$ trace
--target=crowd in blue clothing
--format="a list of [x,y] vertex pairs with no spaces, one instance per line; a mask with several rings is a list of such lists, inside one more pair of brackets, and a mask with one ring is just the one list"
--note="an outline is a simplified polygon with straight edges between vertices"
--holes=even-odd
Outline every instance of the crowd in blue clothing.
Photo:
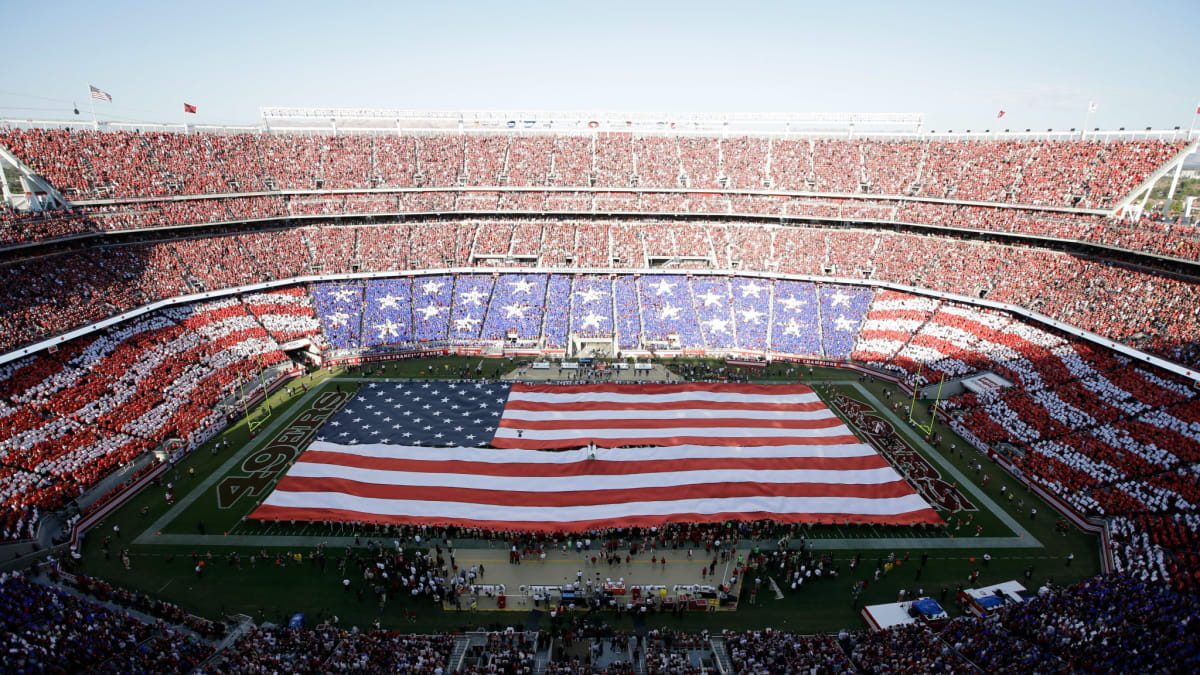
[[650,349],[692,349],[764,351],[847,358],[874,293],[873,289],[746,277],[664,275],[611,275],[468,274],[373,280],[358,284],[326,283],[311,287],[317,312],[332,345],[341,349],[410,346],[446,341],[461,345],[506,339],[513,330],[519,340],[534,344],[544,337],[545,348],[565,347],[569,331],[584,337],[617,337],[617,350]]
[[188,673],[212,653],[212,647],[167,624],[149,624],[129,615],[33,581],[20,574],[0,575],[0,671],[16,675],[51,672]]
[[370,347],[412,342],[413,318],[411,295],[411,280],[407,278],[397,279],[373,280],[366,285],[362,317],[362,347]]
[[336,349],[353,349],[360,345],[361,316],[363,312],[363,292],[361,286],[357,284],[336,283],[313,285],[312,290],[315,310],[330,344]]

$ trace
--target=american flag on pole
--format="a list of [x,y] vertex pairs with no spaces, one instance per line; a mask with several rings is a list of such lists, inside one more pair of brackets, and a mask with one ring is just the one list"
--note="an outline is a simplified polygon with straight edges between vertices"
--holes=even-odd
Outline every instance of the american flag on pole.
[[94,86],[90,85],[89,84],[90,96],[93,99],[111,103],[112,102],[112,98],[110,94]]
[[[575,532],[612,527],[650,526],[673,522],[712,522],[767,519],[780,522],[909,524],[942,522],[937,514],[877,452],[854,436],[808,387],[719,384],[645,385],[513,386],[501,414],[492,385],[409,384],[379,386],[349,404],[351,418],[335,417],[250,517],[261,520],[341,521],[472,526],[499,529]],[[493,448],[433,447],[429,444],[460,440],[450,434],[494,429]],[[551,446],[576,448],[552,452],[533,448]]]

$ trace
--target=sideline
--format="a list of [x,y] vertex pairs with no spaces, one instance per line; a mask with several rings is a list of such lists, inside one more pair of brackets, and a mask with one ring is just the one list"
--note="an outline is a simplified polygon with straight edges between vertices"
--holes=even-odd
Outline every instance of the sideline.
[[[227,460],[206,476],[185,495],[180,497],[172,507],[151,523],[149,527],[132,540],[133,544],[141,545],[154,544],[163,537],[173,535],[157,535],[164,527],[172,522],[220,480],[224,479],[233,468],[263,444],[274,439],[281,425],[290,425],[307,407],[311,400],[324,391],[328,384],[339,380],[331,377],[319,382],[299,398],[299,405],[288,415],[277,419],[267,426],[265,430],[237,451],[231,454]],[[226,537],[212,537],[216,539],[223,539]]]
[[959,487],[967,491],[1015,533],[1016,537],[1022,540],[1021,548],[1042,547],[1041,543],[1009,513],[995,502],[982,488],[963,474],[939,452],[933,448],[908,424],[900,420],[890,408],[882,403],[865,387],[857,381],[835,381],[831,384],[850,385],[864,396],[878,412],[887,418],[898,432],[902,431],[905,437],[919,447],[925,455],[935,462],[958,482]]

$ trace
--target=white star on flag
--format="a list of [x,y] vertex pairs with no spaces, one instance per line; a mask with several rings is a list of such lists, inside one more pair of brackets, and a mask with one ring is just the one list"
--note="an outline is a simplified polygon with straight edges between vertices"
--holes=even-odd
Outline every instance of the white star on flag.
[[713,292],[711,289],[707,293],[698,297],[704,300],[705,307],[711,306],[715,304],[719,304],[722,300],[722,296]]
[[600,329],[600,324],[603,318],[602,316],[592,312],[583,318],[581,326],[585,328],[591,327],[596,329]]
[[521,279],[515,282],[509,282],[509,285],[514,288],[514,293],[530,293],[535,284],[527,279]]
[[340,326],[344,326],[348,324],[349,314],[342,312],[336,312],[328,316],[330,324],[335,327]]
[[593,302],[604,296],[604,294],[595,288],[590,288],[584,291],[577,292],[577,295],[581,296],[585,304]]
[[460,300],[464,300],[466,304],[470,304],[478,306],[482,303],[479,301],[487,295],[477,289],[474,289],[468,292],[459,294]]
[[374,327],[379,331],[378,337],[382,338],[386,336],[398,337],[400,325],[390,320],[382,324],[378,324]]
[[803,306],[807,304],[807,302],[799,299],[793,295],[788,298],[781,300],[781,304],[788,310],[793,312],[798,311]]
[[837,330],[841,332],[852,332],[855,326],[855,321],[840,315],[834,322]]
[[663,307],[659,315],[659,318],[665,320],[677,318],[680,314],[681,308],[676,307],[669,305]]
[[751,324],[757,324],[764,313],[760,311],[752,308],[745,310],[741,310],[740,313],[744,321]]
[[707,322],[711,331],[716,332],[728,332],[728,327],[729,321],[724,319],[713,319]]
[[799,337],[802,332],[802,325],[794,318],[792,318],[785,327],[784,334],[790,336]]
[[844,306],[848,308],[849,304],[850,296],[841,289],[831,296],[832,300],[831,307],[836,307],[840,305]]
[[766,287],[760,285],[755,282],[751,282],[751,283],[742,287],[742,297],[752,296],[757,299],[760,293],[766,289]]
[[503,307],[506,313],[505,318],[524,318],[524,308],[514,303]]
[[356,289],[342,288],[334,291],[329,295],[340,302],[347,302],[354,298],[357,294]]
[[440,282],[429,281],[421,285],[422,290],[428,295],[436,294],[440,289],[444,283]]
[[404,299],[402,296],[390,295],[389,295],[378,298],[377,300],[381,307],[386,308],[396,308],[399,302]]
[[672,290],[675,284],[669,283],[666,279],[662,279],[659,284],[650,286],[656,290],[656,295],[661,296],[665,294],[670,295],[672,294]]
[[481,320],[471,317],[469,314],[465,317],[454,320],[455,327],[455,331],[459,332],[473,329],[473,324],[479,324]]
[[425,315],[422,317],[426,322],[443,311],[443,308],[430,304],[425,307],[417,308],[414,312]]

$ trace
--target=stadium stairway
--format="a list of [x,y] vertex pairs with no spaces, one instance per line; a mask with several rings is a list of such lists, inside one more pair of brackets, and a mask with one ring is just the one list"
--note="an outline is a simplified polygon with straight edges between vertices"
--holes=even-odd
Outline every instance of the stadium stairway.
[[724,637],[711,637],[710,644],[719,673],[723,675],[728,674],[733,672],[733,666],[727,650]]
[[551,639],[546,649],[537,651],[534,658],[533,671],[534,675],[540,675],[545,673],[553,653],[554,639]]
[[447,661],[447,672],[457,672],[460,668],[467,651],[470,642],[470,638],[463,635],[455,637],[454,645]]
[[249,616],[243,615],[234,615],[235,620],[240,618],[236,626],[229,631],[221,642],[215,645],[213,654],[207,659],[201,663],[191,672],[196,673],[201,673],[208,672],[207,668],[219,660],[226,649],[238,642],[245,634],[255,627]]

